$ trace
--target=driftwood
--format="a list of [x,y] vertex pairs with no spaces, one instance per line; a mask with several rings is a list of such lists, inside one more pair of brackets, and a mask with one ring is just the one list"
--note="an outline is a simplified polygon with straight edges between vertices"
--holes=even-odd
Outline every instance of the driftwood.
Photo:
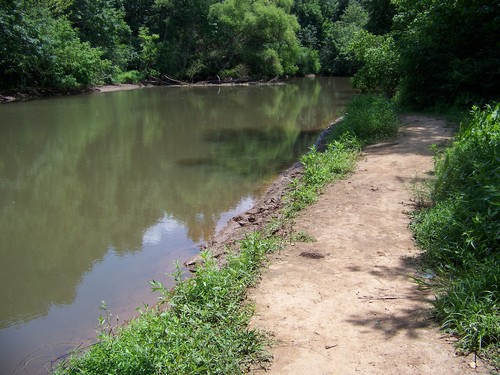
[[245,85],[271,85],[282,84],[277,76],[267,81],[262,80],[252,81],[249,77],[234,78],[222,79],[217,74],[216,78],[195,82],[188,82],[176,79],[165,74],[163,74],[160,80],[150,80],[146,83],[156,86],[166,85],[179,86],[205,86],[218,85],[222,86]]
[[185,86],[186,85],[190,85],[190,83],[178,80],[171,77],[165,74],[164,73],[163,78],[164,78],[168,81],[173,82],[176,84]]

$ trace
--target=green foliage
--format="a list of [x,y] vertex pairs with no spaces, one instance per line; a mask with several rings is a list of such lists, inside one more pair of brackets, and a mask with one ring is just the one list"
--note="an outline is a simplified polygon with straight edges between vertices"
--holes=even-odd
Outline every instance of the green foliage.
[[40,6],[49,11],[55,16],[63,15],[67,10],[73,3],[74,0],[24,0],[24,4],[30,7]]
[[158,20],[155,18],[156,14],[155,0],[123,0],[123,7],[125,14],[125,21],[130,28],[133,37],[137,36],[140,28],[143,27],[150,27]]
[[115,78],[116,83],[121,84],[136,84],[140,82],[143,78],[143,76],[140,72],[135,70],[131,70],[131,71],[122,72],[118,73],[116,77]]
[[155,28],[151,27],[151,31],[161,36],[158,65],[153,68],[161,73],[165,73],[178,78],[190,78],[205,77],[213,72],[209,63],[214,45],[212,27],[208,16],[210,7],[216,1],[212,0],[178,0],[162,1],[156,0],[155,5],[159,15]]
[[151,34],[149,29],[146,27],[140,27],[138,36],[140,43],[140,48],[139,59],[142,65],[142,69],[145,75],[151,77],[159,76],[159,72],[154,69],[155,66],[157,66],[159,54],[159,44],[158,46],[159,34]]
[[482,264],[471,262],[471,266],[461,272],[460,276],[453,279],[443,281],[445,292],[434,301],[435,317],[442,322],[442,328],[460,337],[459,346],[466,352],[485,352],[498,350],[500,339],[500,262],[491,259]]
[[335,127],[332,134],[335,138],[342,134],[351,133],[360,141],[363,146],[369,144],[374,143],[378,141],[396,136],[400,125],[399,119],[391,102],[382,95],[367,94],[357,96],[347,105],[344,119],[341,124]]
[[316,201],[317,197],[321,190],[325,185],[333,180],[341,178],[354,169],[360,148],[360,142],[350,134],[344,134],[337,140],[332,141],[324,152],[318,152],[314,147],[306,154],[302,156],[301,161],[303,165],[303,176],[299,179],[293,180],[291,192],[286,196],[285,200],[287,203],[284,213],[285,217],[291,218],[299,211]]
[[222,67],[221,72],[230,70],[237,66],[246,66],[253,76],[270,77],[296,73],[298,69],[296,63],[301,50],[296,34],[299,28],[297,21],[290,13],[291,1],[270,1],[259,0],[252,2],[240,0],[225,0],[224,2],[213,4],[210,9],[210,20],[215,25],[214,36],[218,42],[216,50],[214,65]]
[[443,322],[443,327],[458,335],[462,346],[467,351],[487,350],[499,347],[500,329],[499,307],[500,297],[500,249],[498,241],[500,234],[500,103],[493,107],[487,106],[482,110],[474,108],[468,120],[463,123],[454,143],[437,160],[435,170],[437,177],[433,191],[434,206],[416,214],[412,226],[418,243],[426,250],[425,261],[442,275],[443,291],[435,302],[436,316]]
[[76,89],[98,84],[110,66],[109,62],[101,59],[102,53],[99,49],[93,48],[87,43],[82,43],[68,20],[64,17],[54,17],[48,8],[40,6],[26,6],[21,2],[17,2],[9,6],[4,4],[0,6],[0,23],[2,30],[0,37],[0,88],[19,88],[34,87],[56,89]]
[[73,0],[73,3],[69,10],[68,14],[74,28],[78,30],[80,38],[94,47],[99,47],[103,52],[103,57],[113,62],[114,65],[122,69],[127,67],[128,62],[132,57],[132,50],[128,43],[131,31],[125,20],[125,12],[121,0]]
[[[48,83],[53,77],[49,74],[43,85],[58,88],[78,88],[104,80],[111,82],[121,81],[120,72],[138,70],[146,77],[157,78],[165,75],[193,81],[206,79],[227,78],[255,79],[297,74],[322,73],[341,75],[351,75],[357,71],[362,63],[366,64],[356,82],[362,90],[380,89],[385,92],[393,92],[393,67],[396,62],[392,39],[356,38],[359,32],[367,28],[377,34],[387,31],[394,8],[387,0],[222,0],[43,0],[17,0],[10,5],[6,2],[1,4],[2,45],[0,65],[4,71],[1,87],[25,87],[28,81],[38,88],[43,84],[36,74],[43,76],[53,59],[61,59],[67,54],[68,60],[81,59],[83,67],[72,61],[57,62],[74,66],[62,70],[78,70],[81,75],[89,75],[84,84],[79,82],[83,79],[69,77]],[[349,48],[353,41],[364,46],[362,52],[353,47]],[[46,31],[56,23],[67,26],[52,29],[52,33]],[[376,46],[366,45],[370,41],[376,41]],[[64,43],[72,44],[68,52]],[[26,56],[36,56],[29,62]],[[95,67],[94,71],[88,72],[90,66]]]
[[390,32],[392,28],[393,18],[396,12],[395,7],[391,0],[365,0],[361,2],[369,14],[369,20],[367,26],[367,30],[371,33],[378,35],[382,35],[386,34]]
[[247,236],[241,243],[241,251],[239,255],[229,257],[227,266],[220,270],[215,260],[208,252],[202,254],[205,263],[197,269],[196,277],[181,281],[181,270],[173,275],[178,285],[171,291],[167,291],[160,282],[152,282],[153,290],[160,293],[160,300],[166,309],[159,307],[143,309],[141,316],[119,330],[119,335],[109,334],[109,330],[104,329],[101,333],[100,341],[81,357],[75,357],[66,362],[57,370],[55,374],[151,374],[155,373],[168,374],[240,374],[252,364],[268,360],[265,350],[266,342],[262,332],[247,327],[252,312],[249,306],[242,305],[246,289],[255,282],[267,253],[276,250],[280,243],[273,238],[267,238],[255,233]]
[[299,55],[297,59],[298,73],[303,74],[315,74],[319,72],[321,67],[319,58],[319,54],[317,50],[311,49],[309,48],[301,47]]
[[380,91],[389,96],[394,94],[399,81],[399,73],[398,68],[399,56],[393,38],[389,35],[375,35],[361,29],[355,36],[348,48],[355,58],[363,64],[353,77],[353,86],[364,92],[371,92]]
[[434,105],[438,102],[468,106],[473,103],[484,103],[484,100],[498,100],[500,81],[498,57],[500,53],[500,46],[498,42],[500,3],[487,0],[425,1],[393,0],[397,10],[395,21],[395,39],[401,56],[399,73],[401,78],[400,99],[403,103],[422,108]]
[[316,239],[307,233],[303,231],[300,231],[291,235],[291,240],[297,242],[309,243],[316,242]]
[[240,78],[246,79],[248,78],[250,74],[250,70],[249,69],[246,65],[242,64],[238,64],[232,68],[222,70],[219,74],[222,79],[233,78],[235,79]]
[[292,12],[297,18],[300,25],[300,29],[298,35],[301,44],[307,48],[311,48],[319,51],[322,47],[323,42],[326,36],[326,31],[332,21],[333,17],[337,14],[339,5],[337,0],[295,0],[293,5]]
[[344,12],[338,21],[331,24],[327,27],[324,45],[320,53],[320,60],[323,71],[330,74],[339,75],[350,76],[359,68],[359,64],[353,57],[349,47],[356,35],[367,26],[368,18],[368,12],[355,0],[350,0]]
[[434,191],[434,199],[448,207],[454,207],[450,218],[453,222],[452,228],[456,228],[459,237],[452,237],[456,239],[461,238],[462,248],[465,253],[473,253],[475,257],[480,258],[487,257],[498,252],[498,240],[500,236],[500,104],[493,108],[487,106],[484,112],[475,107],[468,122],[463,124],[454,144],[444,154],[436,166],[437,179]]

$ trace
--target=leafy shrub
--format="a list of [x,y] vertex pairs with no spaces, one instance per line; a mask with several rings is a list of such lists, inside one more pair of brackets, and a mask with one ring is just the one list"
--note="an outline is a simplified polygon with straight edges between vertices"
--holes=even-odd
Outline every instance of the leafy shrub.
[[121,72],[117,75],[116,79],[116,83],[122,84],[126,83],[131,84],[135,84],[140,82],[143,78],[142,74],[138,71],[134,70],[130,70],[132,71]]
[[[417,238],[429,249],[428,254],[435,262],[440,263],[442,257],[446,254],[446,263],[450,262],[459,267],[467,263],[463,260],[471,258],[480,259],[492,256],[499,256],[500,217],[500,103],[493,108],[488,105],[483,112],[477,106],[472,111],[470,119],[464,123],[454,143],[436,163],[436,174],[437,178],[432,197],[437,203],[434,208],[421,214]],[[447,223],[444,227],[437,223]]]
[[342,133],[350,132],[364,145],[372,143],[395,136],[397,134],[400,124],[399,119],[391,102],[385,96],[370,94],[356,96],[346,107],[344,121],[333,130],[332,137],[339,137]]
[[28,5],[15,1],[12,5],[0,5],[0,25],[2,29],[0,36],[0,88],[19,88],[34,87],[64,89],[78,89],[100,83],[105,71],[110,68],[110,62],[101,59],[102,53],[101,49],[92,48],[89,43],[82,43],[76,31],[64,16],[56,17],[48,9],[41,6]]
[[299,68],[299,74],[314,74],[318,73],[321,67],[319,59],[319,55],[318,51],[310,48],[301,47],[300,52],[297,59],[297,64]]
[[443,323],[443,327],[458,335],[462,346],[467,351],[491,350],[499,347],[500,329],[500,241],[500,103],[494,107],[486,106],[483,111],[475,106],[468,120],[462,124],[460,131],[451,147],[447,149],[437,161],[435,168],[437,178],[433,192],[434,207],[417,213],[412,226],[417,241],[426,251],[423,257],[429,266],[435,268],[442,279],[443,289],[435,303],[436,315]]
[[399,81],[398,72],[398,65],[399,56],[393,38],[386,35],[374,35],[362,30],[355,35],[354,39],[350,44],[348,48],[358,61],[362,61],[363,65],[355,74],[352,81],[354,86],[364,92],[378,91],[390,96],[395,93]]
[[434,302],[436,318],[443,322],[443,328],[455,334],[460,338],[459,345],[467,352],[473,351],[477,352],[487,348],[498,347],[500,340],[500,263],[489,260],[484,263],[478,264],[464,272],[458,277],[450,282],[447,286],[446,292],[439,296]]
[[223,79],[236,78],[234,79],[241,78],[248,78],[249,76],[250,71],[248,67],[244,64],[239,64],[234,67],[235,68],[227,69],[226,69],[220,72],[220,77]]

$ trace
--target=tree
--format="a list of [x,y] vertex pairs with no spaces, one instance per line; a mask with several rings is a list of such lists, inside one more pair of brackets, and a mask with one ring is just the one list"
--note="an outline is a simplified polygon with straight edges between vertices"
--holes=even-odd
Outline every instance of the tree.
[[339,4],[338,0],[295,0],[292,10],[292,12],[297,18],[300,25],[300,29],[298,33],[299,39],[303,46],[320,50],[324,42],[326,31],[336,16],[339,8]]
[[500,43],[498,37],[500,33],[499,19],[500,3],[487,0],[458,0],[454,1],[428,0],[416,2],[409,0],[393,0],[397,11],[395,18],[395,42],[401,56],[399,71],[401,78],[400,94],[403,102],[421,107],[432,105],[438,102],[466,105],[479,100],[498,99],[500,88]]
[[210,25],[208,17],[210,6],[216,0],[156,0],[155,6],[161,23],[157,30],[151,28],[154,33],[158,33],[161,39],[160,62],[158,68],[161,72],[169,74],[178,78],[183,78],[187,77],[191,79],[208,75],[211,69],[207,64],[212,44],[212,25]]
[[125,69],[129,61],[132,57],[132,50],[130,46],[130,36],[131,32],[130,28],[125,21],[125,12],[121,0],[73,0],[73,3],[69,9],[69,17],[72,22],[74,27],[78,29],[80,37],[83,41],[89,42],[91,46],[100,48],[103,52],[103,57],[112,61],[114,65],[121,69]]
[[356,72],[353,78],[353,85],[362,91],[380,91],[390,96],[394,95],[399,82],[399,72],[398,70],[399,56],[394,40],[390,34],[382,35],[375,35],[365,30],[361,30],[355,34],[354,38],[348,46],[348,50],[354,57],[358,61],[362,64],[361,68]]
[[270,77],[296,73],[298,69],[296,64],[301,48],[296,34],[299,28],[299,24],[294,16],[290,14],[292,4],[292,0],[256,0],[252,2],[244,0],[227,0],[223,2],[212,5],[210,12],[210,19],[214,27],[214,37],[219,43],[217,54],[219,73],[223,75],[231,75],[238,72],[245,71],[254,76],[263,77]]
[[139,58],[142,64],[142,69],[144,73],[147,77],[154,77],[159,75],[159,73],[154,67],[157,65],[159,53],[159,44],[158,46],[159,34],[151,34],[147,27],[141,27],[139,30],[140,50],[139,54]]
[[54,8],[55,1],[33,4],[29,2],[17,1],[8,5],[4,3],[0,6],[0,26],[2,30],[0,34],[0,87],[4,89],[40,88],[57,89],[76,89],[93,85],[99,82],[109,67],[109,62],[101,59],[102,51],[91,47],[88,43],[81,42],[76,31],[72,27],[70,22],[62,15],[58,16],[60,8]]
[[333,23],[326,31],[326,37],[324,46],[320,53],[320,58],[322,69],[325,73],[339,75],[349,76],[355,73],[359,67],[359,63],[354,59],[350,50],[349,46],[359,32],[365,28],[369,20],[367,11],[355,0],[350,0],[339,20]]
[[370,32],[377,35],[382,35],[388,33],[392,30],[392,26],[393,18],[395,15],[395,7],[391,0],[362,0],[362,4],[364,8],[368,11],[369,16],[369,20],[366,28]]

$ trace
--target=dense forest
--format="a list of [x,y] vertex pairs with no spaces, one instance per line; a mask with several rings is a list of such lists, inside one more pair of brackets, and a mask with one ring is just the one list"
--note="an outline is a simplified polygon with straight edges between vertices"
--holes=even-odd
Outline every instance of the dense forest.
[[295,75],[318,74],[354,76],[354,85],[361,90],[376,90],[396,95],[403,103],[423,107],[437,103],[466,105],[498,97],[500,83],[500,45],[499,41],[500,7],[498,1],[484,0],[251,0],[0,0],[0,91],[27,91],[31,89],[64,91],[79,90],[100,84],[148,81],[160,83],[173,79],[189,81],[254,80]]

